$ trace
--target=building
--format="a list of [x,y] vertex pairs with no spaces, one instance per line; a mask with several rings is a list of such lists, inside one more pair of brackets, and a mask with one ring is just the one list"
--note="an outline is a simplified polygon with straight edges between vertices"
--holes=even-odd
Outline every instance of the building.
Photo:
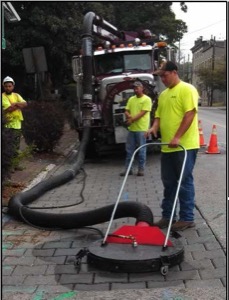
[[205,68],[213,71],[217,66],[219,62],[226,65],[226,40],[215,40],[215,37],[208,40],[203,40],[202,35],[195,41],[195,45],[190,49],[193,55],[192,66],[192,84],[197,88],[202,99],[203,104],[207,105],[211,105],[213,103],[221,103],[226,106],[226,90],[223,92],[218,90],[214,90],[211,88],[207,88],[203,83],[198,76],[198,72],[201,68]]

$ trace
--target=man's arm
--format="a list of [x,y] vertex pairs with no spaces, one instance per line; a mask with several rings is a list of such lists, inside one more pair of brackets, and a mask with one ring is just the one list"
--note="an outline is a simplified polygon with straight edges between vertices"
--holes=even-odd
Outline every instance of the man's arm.
[[27,106],[27,102],[26,101],[24,102],[19,102],[15,103],[17,108],[21,109]]
[[11,103],[11,105],[7,108],[3,110],[6,112],[6,113],[16,111],[14,110],[22,109],[27,106],[27,102],[19,102],[15,103]]
[[129,110],[125,110],[125,115],[127,119],[130,118],[131,118],[130,111]]
[[24,100],[20,94],[15,93],[16,97],[17,95],[17,100],[16,105],[18,109],[21,109],[27,106],[27,102]]
[[129,113],[129,118],[127,115],[126,113],[127,119],[127,124],[129,125],[137,121],[138,120],[148,112],[143,110],[141,111],[136,115],[132,117]]
[[18,103],[11,103],[11,105],[4,109],[3,107],[4,112],[9,113],[7,112],[12,112],[18,109],[17,104]]

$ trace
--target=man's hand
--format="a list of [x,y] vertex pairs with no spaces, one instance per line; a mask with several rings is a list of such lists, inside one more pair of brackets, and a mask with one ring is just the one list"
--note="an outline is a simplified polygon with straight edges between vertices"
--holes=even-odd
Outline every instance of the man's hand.
[[171,148],[177,148],[179,144],[180,140],[179,139],[174,137],[169,143],[168,147]]
[[27,106],[27,102],[18,102],[16,103],[15,103],[17,108],[20,109],[21,109]]
[[146,139],[147,138],[148,138],[150,134],[153,134],[154,137],[157,138],[157,131],[158,131],[156,127],[152,126],[154,127],[152,127],[146,131],[144,135]]
[[131,125],[133,122],[132,117],[130,117],[126,119],[126,123],[127,125]]
[[8,112],[12,112],[18,109],[17,104],[18,103],[13,103],[5,110]]
[[153,134],[154,137],[157,138],[158,131],[160,126],[160,120],[159,118],[155,118],[153,124],[151,128],[146,131],[144,135],[145,135],[146,138],[149,137],[150,134]]

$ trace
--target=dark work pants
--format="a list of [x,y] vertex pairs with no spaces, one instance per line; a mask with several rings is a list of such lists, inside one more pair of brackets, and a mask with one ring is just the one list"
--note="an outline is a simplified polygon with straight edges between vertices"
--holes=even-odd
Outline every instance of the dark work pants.
[[13,144],[14,150],[13,148],[14,153],[13,158],[17,157],[18,156],[18,152],[20,148],[20,142],[21,134],[21,130],[19,129],[7,128],[8,133],[9,132],[13,139]]
[[[170,219],[171,214],[177,188],[178,181],[180,176],[182,165],[184,157],[184,151],[176,151],[178,152],[166,153],[162,153],[161,160],[161,176],[164,187],[164,197],[162,201],[162,216],[167,219]],[[195,194],[193,174],[193,170],[195,163],[197,155],[198,149],[194,149],[192,150],[187,150],[187,158],[184,171],[180,189],[178,197],[180,205],[179,220],[184,221],[193,221],[194,219]],[[176,219],[176,211],[173,218]]]

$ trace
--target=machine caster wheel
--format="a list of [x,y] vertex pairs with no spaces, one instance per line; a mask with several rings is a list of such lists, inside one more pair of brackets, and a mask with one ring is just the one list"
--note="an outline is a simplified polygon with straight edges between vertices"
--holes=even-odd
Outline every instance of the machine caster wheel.
[[79,260],[76,260],[74,263],[75,268],[76,267],[79,267],[81,263]]
[[160,270],[161,274],[164,276],[166,276],[168,272],[168,266],[162,266]]

